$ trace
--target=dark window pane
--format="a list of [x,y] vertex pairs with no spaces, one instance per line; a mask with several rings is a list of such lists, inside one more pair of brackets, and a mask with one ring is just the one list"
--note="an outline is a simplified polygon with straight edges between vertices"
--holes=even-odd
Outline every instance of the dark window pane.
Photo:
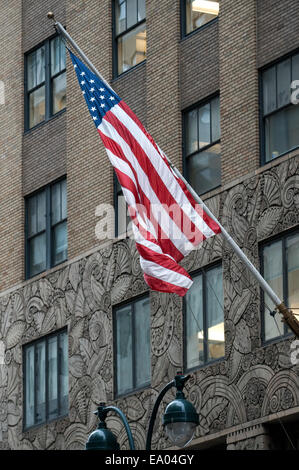
[[202,275],[193,276],[193,284],[186,294],[186,328],[187,368],[190,369],[202,365],[204,362],[204,344],[203,321],[203,288]]
[[[278,241],[264,248],[263,253],[264,278],[272,288],[279,298],[283,299],[283,274],[282,269],[283,265],[282,256],[282,242]],[[269,310],[265,307],[264,313],[265,327],[265,340],[271,339],[283,334],[283,322],[277,322],[278,328],[269,313]],[[265,293],[265,302],[270,309],[274,310],[275,306],[269,297]]]
[[127,29],[128,29],[137,23],[137,0],[127,0]]
[[144,0],[138,0],[138,21],[145,19],[146,15],[146,1]]
[[37,231],[40,232],[46,229],[46,192],[44,191],[39,193],[36,197],[37,203]]
[[29,98],[29,124],[30,128],[31,128],[43,121],[45,118],[45,86],[43,86],[32,92],[30,93]]
[[118,74],[122,73],[146,59],[146,25],[142,24],[137,28],[126,34],[118,39]]
[[115,5],[116,3],[116,33],[117,35],[123,32],[127,29],[126,24],[126,0],[116,0]]
[[26,372],[25,383],[25,396],[26,400],[25,407],[25,417],[26,427],[34,425],[34,374],[35,376],[34,367],[34,346],[29,346],[31,347],[26,347],[25,358],[25,368]]
[[45,81],[45,47],[43,46],[36,51],[36,85],[39,85]]
[[[47,422],[49,420],[54,419],[61,415],[65,415],[68,410],[68,341],[67,332],[60,332],[56,336],[52,335],[47,338],[37,340],[31,345],[24,348],[25,375],[25,426],[27,427]],[[57,344],[59,344],[59,351],[57,351]],[[58,376],[58,370],[60,375]]]
[[61,218],[63,219],[67,218],[67,187],[66,180],[64,180],[60,183],[61,185]]
[[128,211],[126,202],[124,196],[121,194],[117,196],[117,234],[119,235],[124,234],[128,231],[129,227],[128,227],[131,220],[128,214]]
[[289,103],[290,103],[291,81],[291,59],[287,59],[277,65],[277,107],[281,107]]
[[203,106],[199,108],[198,113],[199,138],[199,144],[200,148],[204,147],[211,143],[211,137],[210,110],[210,103],[208,103]]
[[211,109],[212,129],[212,141],[214,142],[218,140],[220,140],[220,103],[219,96],[211,101]]
[[35,87],[37,85],[36,68],[36,56],[35,52],[28,55],[27,60],[27,81],[28,91]]
[[48,343],[48,401],[49,419],[57,418],[58,414],[58,382],[57,377],[58,379],[57,362],[57,336],[49,338]]
[[265,137],[266,157],[266,161],[269,161],[290,150],[298,146],[299,144],[299,106],[290,105],[290,106],[266,118],[265,119]]
[[28,199],[28,236],[31,236],[37,233],[37,199],[35,196]]
[[133,389],[133,379],[132,356],[132,312],[130,306],[126,306],[119,309],[116,314],[116,345],[117,355],[116,359],[117,365],[117,390],[118,394],[122,394]]
[[219,12],[219,1],[197,0],[186,0],[186,32],[187,34],[207,23],[218,16]]
[[56,265],[66,260],[67,258],[67,223],[66,221],[62,223],[61,223],[54,228],[53,231],[53,265]]
[[27,69],[28,91],[29,91],[33,88],[39,85],[45,81],[45,50],[44,46],[37,50],[27,56]]
[[59,334],[59,349],[60,355],[59,353],[60,369],[60,414],[62,415],[67,413],[68,409],[68,337],[66,332]]
[[202,194],[220,185],[221,183],[221,148],[219,143],[215,145],[208,148],[208,149],[188,158],[187,163],[187,172],[190,184],[198,194]]
[[275,66],[270,68],[263,73],[263,106],[264,114],[267,114],[275,110],[277,106],[276,97],[276,70]]
[[[286,254],[288,274],[288,307],[293,308],[299,306],[299,235],[297,234],[287,238],[286,245]],[[298,313],[298,310],[295,310],[295,313]]]
[[36,364],[37,368],[36,375],[36,418],[35,422],[38,423],[44,422],[46,419],[46,387],[45,364],[45,342],[41,342],[36,345]]
[[217,267],[206,272],[206,291],[207,289],[206,298],[207,320],[208,336],[208,360],[214,360],[223,357],[225,352],[224,347],[224,323],[223,300],[222,273],[222,267]]
[[46,268],[46,234],[44,233],[35,237],[29,241],[29,272],[31,277],[45,270]]
[[197,109],[192,111],[191,111],[187,114],[186,125],[186,154],[188,155],[198,151],[199,147],[198,146],[198,124],[197,119],[198,113]]
[[60,72],[65,69],[66,65],[65,45],[64,44],[60,37],[58,36],[51,41],[51,76],[52,76]]
[[66,107],[66,72],[64,72],[53,79],[53,114],[55,114],[60,111]]
[[52,208],[52,225],[56,224],[58,222],[62,219],[61,214],[61,183],[59,182],[52,186],[51,192]]
[[149,298],[147,298],[137,301],[134,306],[135,318],[135,347],[136,369],[136,387],[140,387],[149,383],[150,382],[151,366],[150,357],[151,359],[150,348],[150,307]]
[[298,54],[294,56],[292,58],[292,80],[299,80],[299,54]]

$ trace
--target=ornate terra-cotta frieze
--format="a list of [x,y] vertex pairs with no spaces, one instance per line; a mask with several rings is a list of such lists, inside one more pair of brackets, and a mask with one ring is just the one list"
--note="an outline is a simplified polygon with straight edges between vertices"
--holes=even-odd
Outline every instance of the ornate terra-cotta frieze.
[[[183,327],[182,300],[175,295],[150,293],[151,315],[151,386],[132,395],[114,400],[113,379],[113,362],[112,307],[148,290],[143,279],[135,244],[132,240],[121,240],[53,271],[0,296],[0,339],[4,345],[4,364],[0,366],[0,439],[2,448],[21,449],[83,449],[89,433],[95,429],[97,420],[93,412],[100,402],[114,403],[124,411],[130,423],[137,449],[144,448],[149,418],[156,396],[166,382],[171,381],[178,369],[183,369]],[[195,406],[200,416],[200,424],[196,432],[197,437],[206,435],[298,406],[299,402],[298,367],[290,364],[290,344],[293,338],[264,347],[261,343],[260,310],[260,288],[249,276],[240,262],[218,235],[208,240],[184,260],[183,264],[190,272],[215,260],[222,259],[223,269],[225,329],[225,359],[194,372],[186,387],[186,394]],[[295,156],[221,193],[206,202],[255,265],[259,267],[258,242],[299,224],[299,190],[298,157]],[[23,432],[23,392],[22,345],[65,326],[68,328],[69,348],[69,412],[68,417]],[[106,423],[117,436],[122,449],[127,447],[126,434],[117,416],[109,416]],[[153,434],[153,448],[162,449],[168,446],[159,418]],[[160,415],[173,394],[169,392],[163,401]]]

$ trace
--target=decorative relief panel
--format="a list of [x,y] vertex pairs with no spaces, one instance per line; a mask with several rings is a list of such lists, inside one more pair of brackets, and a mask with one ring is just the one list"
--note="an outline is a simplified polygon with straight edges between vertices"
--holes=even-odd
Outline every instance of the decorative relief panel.
[[[100,402],[114,403],[124,411],[129,420],[138,450],[144,448],[149,419],[155,399],[164,385],[172,380],[177,371],[183,369],[183,331],[182,300],[174,295],[150,292],[151,312],[151,352],[152,370],[151,387],[130,396],[113,401],[113,364],[112,307],[148,290],[141,273],[138,254],[132,240],[123,240],[37,280],[28,283],[23,287],[0,297],[0,339],[5,345],[4,365],[0,365],[0,448],[25,449],[83,449],[88,436],[96,427],[97,420],[93,413]],[[182,263],[191,272],[217,259],[222,259],[224,280],[225,358],[192,374],[192,378],[186,385],[186,394],[199,411],[200,423],[195,435],[202,436],[294,407],[299,405],[299,389],[298,370],[290,364],[290,339],[263,348],[260,341],[260,318],[259,287],[244,269],[242,264],[219,235],[206,241],[200,249],[193,252]],[[208,201],[209,206],[255,265],[259,267],[258,242],[299,224],[299,189],[298,158],[296,157],[238,185]],[[65,326],[68,326],[69,348],[69,414],[66,418],[23,432],[22,345]],[[106,423],[117,435],[122,448],[127,447],[126,434],[117,416],[109,416]],[[164,435],[160,418],[156,425],[153,437],[153,448],[162,449],[170,445]],[[158,414],[161,418],[165,407],[175,394],[171,390],[164,399]]]

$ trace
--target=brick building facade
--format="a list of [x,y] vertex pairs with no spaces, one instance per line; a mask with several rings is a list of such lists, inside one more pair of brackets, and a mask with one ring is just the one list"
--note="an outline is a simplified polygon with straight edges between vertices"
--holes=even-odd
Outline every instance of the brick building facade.
[[[208,206],[258,269],[262,269],[261,254],[266,243],[298,235],[299,222],[299,192],[298,151],[294,145],[269,160],[263,157],[262,75],[264,69],[298,54],[299,11],[294,1],[262,0],[221,0],[219,16],[184,36],[182,24],[184,2],[146,0],[146,60],[117,76],[113,67],[113,10],[111,0],[53,0],[49,1],[23,0],[2,3],[0,51],[0,79],[5,85],[5,102],[0,108],[0,338],[3,356],[0,366],[0,449],[83,449],[88,436],[96,427],[95,408],[101,401],[119,406],[127,415],[138,450],[144,448],[149,417],[157,394],[178,370],[191,371],[192,379],[186,384],[186,396],[196,407],[200,421],[190,448],[253,449],[299,446],[299,436],[295,426],[299,411],[298,365],[290,360],[294,336],[287,334],[265,340],[262,297],[259,286],[249,276],[220,235],[210,239],[181,262],[191,274],[221,263],[223,275],[223,310],[225,337],[223,357],[189,369],[186,364],[186,307],[179,296],[149,292],[143,278],[134,242],[128,238],[100,242],[95,235],[97,205],[114,202],[113,170],[89,116],[69,59],[67,63],[67,105],[65,109],[31,129],[26,129],[24,105],[25,62],[28,53],[55,34],[46,12],[51,10],[115,90],[130,106],[175,165],[185,172],[186,132],[183,125],[186,114],[211,98],[220,95],[221,155],[221,185],[201,195]],[[26,346],[66,328],[68,340],[68,406],[65,415],[30,426],[25,426],[26,372],[24,366]],[[26,278],[25,207],[27,197],[65,176],[67,180],[67,260],[33,277]],[[150,385],[123,395],[116,393],[115,360],[115,310],[148,293],[150,308]],[[128,448],[125,431],[117,417],[108,416],[107,423],[123,448]],[[171,448],[159,420],[153,436],[153,449]],[[162,402],[165,406],[173,395],[171,391]],[[284,422],[288,437],[280,425],[280,419]]]

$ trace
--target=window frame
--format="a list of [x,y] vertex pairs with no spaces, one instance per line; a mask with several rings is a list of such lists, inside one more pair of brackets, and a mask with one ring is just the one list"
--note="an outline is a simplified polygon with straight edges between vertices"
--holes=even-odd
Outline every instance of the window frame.
[[[270,246],[274,243],[280,241],[282,242],[282,267],[283,289],[283,298],[281,299],[285,305],[287,305],[288,291],[288,284],[286,250],[286,242],[287,238],[299,233],[299,227],[296,227],[281,233],[275,235],[259,243],[259,252],[260,270],[263,277],[264,273],[264,259],[263,254],[264,248]],[[263,345],[267,345],[281,341],[283,341],[288,338],[294,335],[293,331],[287,332],[288,327],[286,323],[283,324],[284,332],[282,336],[278,334],[276,337],[269,339],[265,339],[265,312],[264,314],[265,306],[265,294],[264,290],[260,287],[260,308],[261,330],[261,339]],[[268,312],[269,316],[271,314]]]
[[[299,148],[299,145],[296,146],[282,153],[273,159],[266,161],[266,142],[265,123],[265,119],[291,106],[295,106],[291,102],[278,108],[277,109],[266,114],[264,114],[264,104],[263,81],[263,73],[274,66],[276,67],[276,95],[277,93],[277,66],[286,60],[291,58],[299,53],[299,48],[298,48],[282,56],[259,68],[258,82],[259,90],[258,100],[259,102],[259,122],[260,136],[259,140],[260,146],[260,167],[278,160],[285,155],[286,155]],[[291,81],[292,79],[292,59],[291,61]],[[290,89],[290,95],[291,93],[291,87]]]
[[[25,196],[25,267],[25,280],[31,279],[46,271],[67,261],[68,257],[66,259],[59,263],[54,264],[53,259],[54,248],[53,231],[55,227],[65,222],[67,223],[68,217],[64,218],[52,225],[52,187],[65,180],[67,186],[67,179],[65,175],[47,185],[40,188],[32,193]],[[30,236],[28,235],[29,229],[29,206],[28,202],[31,197],[35,197],[45,191],[46,209],[46,218],[45,229]],[[30,274],[30,251],[29,244],[32,239],[42,234],[42,233],[46,233],[46,269],[33,275]],[[66,196],[67,198],[67,191]]]
[[180,20],[181,26],[181,39],[187,38],[206,27],[207,27],[216,22],[219,20],[219,15],[195,29],[189,33],[187,33],[186,20],[187,22],[186,9],[186,0],[180,0],[181,16],[180,14],[181,22]]
[[[187,361],[187,303],[185,297],[183,300],[183,360],[184,368],[187,372],[191,372],[199,370],[219,362],[223,362],[226,358],[226,351],[224,350],[224,355],[221,357],[216,359],[208,360],[207,347],[207,318],[206,297],[207,299],[206,290],[206,281],[205,274],[213,269],[221,267],[222,271],[222,287],[223,285],[223,263],[221,259],[200,268],[192,272],[191,275],[192,278],[197,276],[201,274],[203,281],[203,300],[202,298],[203,306],[203,324],[202,329],[204,333],[204,338],[203,342],[204,348],[204,360],[203,364],[188,368]],[[223,311],[224,333],[224,347],[225,349],[225,326],[224,303],[224,291],[223,293],[223,306],[222,304]]]
[[[68,345],[69,345],[69,338],[68,327],[66,326],[56,331],[22,345],[23,371],[23,427],[23,432],[39,427],[65,417],[69,415],[69,402],[68,405],[68,409],[67,413],[60,413],[61,404],[60,406],[61,395],[60,397],[61,390],[59,376],[60,378],[61,366],[60,355],[59,351],[60,337],[62,334],[66,333]],[[37,361],[36,345],[45,343],[45,421],[39,422],[29,426],[26,425],[26,356],[26,350],[34,345],[34,368],[36,367]],[[49,406],[48,379],[47,381],[48,373],[48,346],[49,340],[54,337],[57,337],[57,389],[58,413],[56,417],[49,419]],[[37,393],[36,374],[34,369],[34,415],[36,412],[37,403],[36,402]],[[68,367],[68,376],[69,374],[69,353],[67,357]]]
[[[66,67],[61,71],[51,76],[51,41],[60,36],[56,32],[55,34],[46,39],[24,54],[24,134],[28,133],[54,118],[58,116],[66,111],[66,107],[54,114],[53,111],[53,102],[54,104],[53,96],[52,83],[55,78],[67,71]],[[28,57],[42,47],[45,47],[45,79],[42,85],[38,85],[29,91],[28,88]],[[42,86],[45,86],[45,119],[34,126],[30,127],[30,116],[29,95]]]
[[[115,227],[114,232],[115,238],[117,238],[121,237],[121,238],[125,237],[127,238],[129,233],[128,229],[128,225],[126,228],[126,231],[121,233],[119,231],[119,202],[118,198],[121,194],[124,198],[123,193],[121,188],[118,192],[117,189],[118,182],[117,177],[115,173],[113,175],[113,191],[114,205]],[[128,207],[126,202],[125,201],[126,207],[126,219],[128,219]]]
[[[221,124],[220,98],[220,92],[215,92],[197,103],[190,106],[182,111],[182,144],[183,166],[182,164],[183,171],[183,175],[189,183],[188,174],[187,160],[191,158],[195,155],[207,151],[211,147],[221,143],[221,126],[220,129],[220,139],[216,140],[201,148],[195,151],[188,155],[187,154],[187,116],[189,112],[196,110],[207,104],[212,102],[215,98],[219,97],[219,124]],[[214,186],[207,191],[203,192],[198,195],[202,196],[222,186],[222,170],[220,175],[221,181],[219,185]],[[210,119],[210,134],[212,137],[212,119]],[[220,155],[220,165],[221,163],[221,153]],[[211,110],[210,115],[211,117]],[[197,131],[198,134],[198,128]]]
[[[127,70],[120,73],[118,71],[118,39],[123,36],[136,29],[144,23],[146,23],[146,17],[128,28],[122,32],[118,34],[115,32],[117,31],[116,24],[116,7],[115,2],[118,0],[112,0],[112,38],[113,42],[112,67],[112,71],[113,79],[115,79],[143,64],[146,62],[146,59],[131,67]],[[138,0],[137,1],[137,15],[138,13]],[[126,2],[126,13],[127,11],[127,0]],[[127,14],[126,17],[127,19]]]
[[[112,308],[113,326],[113,383],[114,395],[115,399],[129,396],[139,391],[147,389],[151,386],[152,373],[150,366],[150,378],[149,382],[137,387],[136,386],[136,352],[135,347],[136,343],[135,338],[135,318],[135,304],[140,300],[148,298],[149,304],[149,309],[150,311],[150,296],[148,291],[147,293],[143,293],[135,297],[113,306]],[[118,393],[117,372],[117,310],[129,305],[133,306],[131,327],[133,325],[132,332],[132,357],[133,387],[129,390],[123,393]],[[150,344],[151,346],[151,317],[149,312],[149,324]]]

